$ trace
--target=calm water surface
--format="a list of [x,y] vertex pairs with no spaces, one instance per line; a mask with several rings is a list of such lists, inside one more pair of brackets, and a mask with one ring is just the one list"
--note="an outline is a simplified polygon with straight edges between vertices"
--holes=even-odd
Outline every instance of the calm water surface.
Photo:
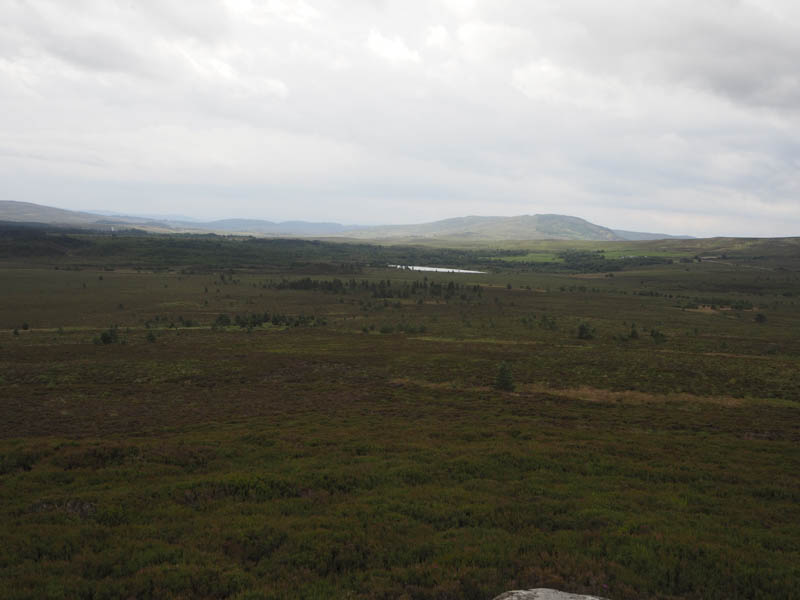
[[423,266],[397,265],[389,264],[388,267],[418,271],[434,272],[457,273],[480,274],[484,274],[487,273],[483,271],[467,270],[448,268],[433,267]]

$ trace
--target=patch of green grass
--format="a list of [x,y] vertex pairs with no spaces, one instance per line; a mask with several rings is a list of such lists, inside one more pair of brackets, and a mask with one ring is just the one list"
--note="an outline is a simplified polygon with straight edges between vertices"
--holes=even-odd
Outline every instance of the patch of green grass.
[[505,256],[500,259],[509,262],[562,262],[562,259],[557,254],[545,252],[530,252],[525,254]]

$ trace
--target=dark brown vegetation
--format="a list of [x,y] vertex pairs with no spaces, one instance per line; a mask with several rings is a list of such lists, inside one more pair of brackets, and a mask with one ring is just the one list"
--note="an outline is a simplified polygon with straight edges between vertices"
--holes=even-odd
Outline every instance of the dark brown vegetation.
[[[18,233],[3,242],[0,289],[0,598],[487,598],[512,587],[557,587],[615,598],[797,598],[800,575],[800,305],[800,253],[794,241],[689,240],[584,246],[570,259],[556,243],[545,266],[520,257],[547,247],[451,250],[209,238],[101,237]],[[425,274],[384,268],[405,262],[491,268],[488,275]],[[597,271],[598,251],[636,254],[640,261]],[[672,252],[672,263],[640,259]],[[693,257],[713,253],[725,259],[699,262]],[[511,386],[497,384],[503,370]]]

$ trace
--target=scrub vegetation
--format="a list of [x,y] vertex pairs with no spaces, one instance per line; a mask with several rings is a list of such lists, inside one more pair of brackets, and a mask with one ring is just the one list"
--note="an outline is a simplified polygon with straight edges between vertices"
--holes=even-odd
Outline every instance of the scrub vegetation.
[[[106,235],[7,227],[0,239],[0,598],[255,598],[487,599],[507,589],[550,587],[620,599],[800,599],[800,240],[719,239],[630,242],[521,242],[453,247],[360,244],[206,236]],[[480,269],[487,274],[426,273],[386,268],[387,263]]]

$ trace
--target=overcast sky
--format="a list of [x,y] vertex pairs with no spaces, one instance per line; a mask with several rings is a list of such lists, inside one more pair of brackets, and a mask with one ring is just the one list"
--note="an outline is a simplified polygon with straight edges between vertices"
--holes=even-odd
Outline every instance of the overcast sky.
[[273,220],[296,219],[366,224],[422,222],[459,215],[572,214],[609,227],[699,235],[800,235],[800,3],[795,0],[448,0],[419,2],[383,0],[0,0],[0,199],[27,201],[72,209],[99,209],[129,213],[182,214],[202,218],[246,217]]

